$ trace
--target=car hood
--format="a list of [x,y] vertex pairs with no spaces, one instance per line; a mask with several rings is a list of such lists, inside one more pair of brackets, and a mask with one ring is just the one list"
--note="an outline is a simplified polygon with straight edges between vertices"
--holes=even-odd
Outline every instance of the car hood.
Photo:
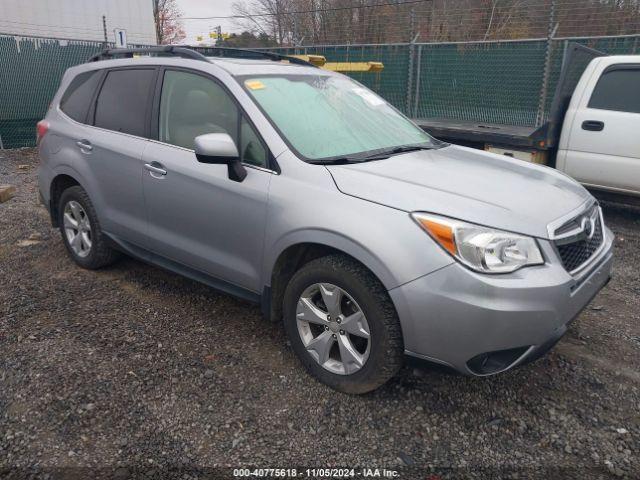
[[451,145],[440,149],[418,151],[394,156],[384,160],[355,164],[327,166],[339,190],[346,194],[408,212],[421,211],[433,213],[492,227],[548,239],[547,225],[577,208],[592,198],[585,188],[567,176],[553,169],[469,148]]

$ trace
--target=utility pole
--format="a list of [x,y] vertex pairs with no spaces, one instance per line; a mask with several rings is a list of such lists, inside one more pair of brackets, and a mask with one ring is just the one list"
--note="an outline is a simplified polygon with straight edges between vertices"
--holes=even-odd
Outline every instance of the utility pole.
[[552,52],[555,34],[559,25],[556,22],[556,0],[550,0],[550,4],[546,47],[545,54],[545,60],[542,79],[542,84],[539,96],[539,102],[536,120],[536,127],[541,126],[544,122],[547,92],[548,92],[549,79],[551,71]]
[[102,17],[103,29],[104,44],[104,48],[107,48],[108,39],[107,35],[106,16],[107,15],[103,15]]
[[[410,29],[409,36],[410,34],[409,57],[407,81],[406,102],[405,113],[409,116],[413,110],[411,104],[413,88],[415,56],[415,43],[417,39],[417,35],[415,32],[415,11],[412,7],[409,13]],[[413,100],[417,102],[417,99]]]

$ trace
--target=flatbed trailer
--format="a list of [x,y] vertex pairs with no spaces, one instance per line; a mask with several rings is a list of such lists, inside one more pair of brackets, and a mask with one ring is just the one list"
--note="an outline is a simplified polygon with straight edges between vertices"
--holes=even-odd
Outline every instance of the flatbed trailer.
[[583,72],[592,59],[607,55],[600,51],[586,47],[577,43],[573,43],[568,46],[563,59],[563,65],[557,84],[547,121],[538,126],[527,126],[498,124],[442,118],[417,118],[413,119],[420,127],[435,137],[448,142],[485,150],[537,163],[555,166],[555,150],[558,146],[564,118],[573,92]]
[[[538,163],[545,163],[546,153],[548,149],[546,142],[546,128],[540,128],[524,126],[504,125],[445,119],[427,118],[414,120],[420,127],[438,139],[453,143],[494,152]],[[532,157],[528,158],[518,152],[528,152]]]

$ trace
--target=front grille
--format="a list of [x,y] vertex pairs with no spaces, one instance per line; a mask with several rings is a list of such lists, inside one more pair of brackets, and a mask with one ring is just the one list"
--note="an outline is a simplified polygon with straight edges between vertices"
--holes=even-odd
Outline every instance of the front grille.
[[571,273],[579,269],[593,257],[597,252],[603,243],[604,239],[602,221],[599,208],[597,205],[587,212],[582,214],[568,222],[556,230],[556,234],[561,236],[554,241],[563,264],[566,270]]

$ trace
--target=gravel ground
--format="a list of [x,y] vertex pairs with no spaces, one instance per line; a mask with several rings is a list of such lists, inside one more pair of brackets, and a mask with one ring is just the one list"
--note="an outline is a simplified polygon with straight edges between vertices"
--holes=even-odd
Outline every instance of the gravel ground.
[[46,211],[36,204],[36,151],[0,151],[0,182],[17,186],[17,197],[0,206],[0,476],[77,474],[75,478],[88,478],[99,473],[125,479],[128,475],[175,476],[184,474],[231,476],[231,470],[210,470],[215,467],[384,467],[398,470],[401,478],[475,477],[546,478],[640,478],[640,211],[606,204],[605,219],[617,235],[614,277],[551,353],[531,365],[490,378],[468,378],[432,368],[405,367],[396,379],[374,393],[359,398],[336,393],[305,374],[286,341],[282,326],[261,321],[259,309],[189,280],[130,259],[98,272],[81,270],[67,258],[58,232],[51,228]]

